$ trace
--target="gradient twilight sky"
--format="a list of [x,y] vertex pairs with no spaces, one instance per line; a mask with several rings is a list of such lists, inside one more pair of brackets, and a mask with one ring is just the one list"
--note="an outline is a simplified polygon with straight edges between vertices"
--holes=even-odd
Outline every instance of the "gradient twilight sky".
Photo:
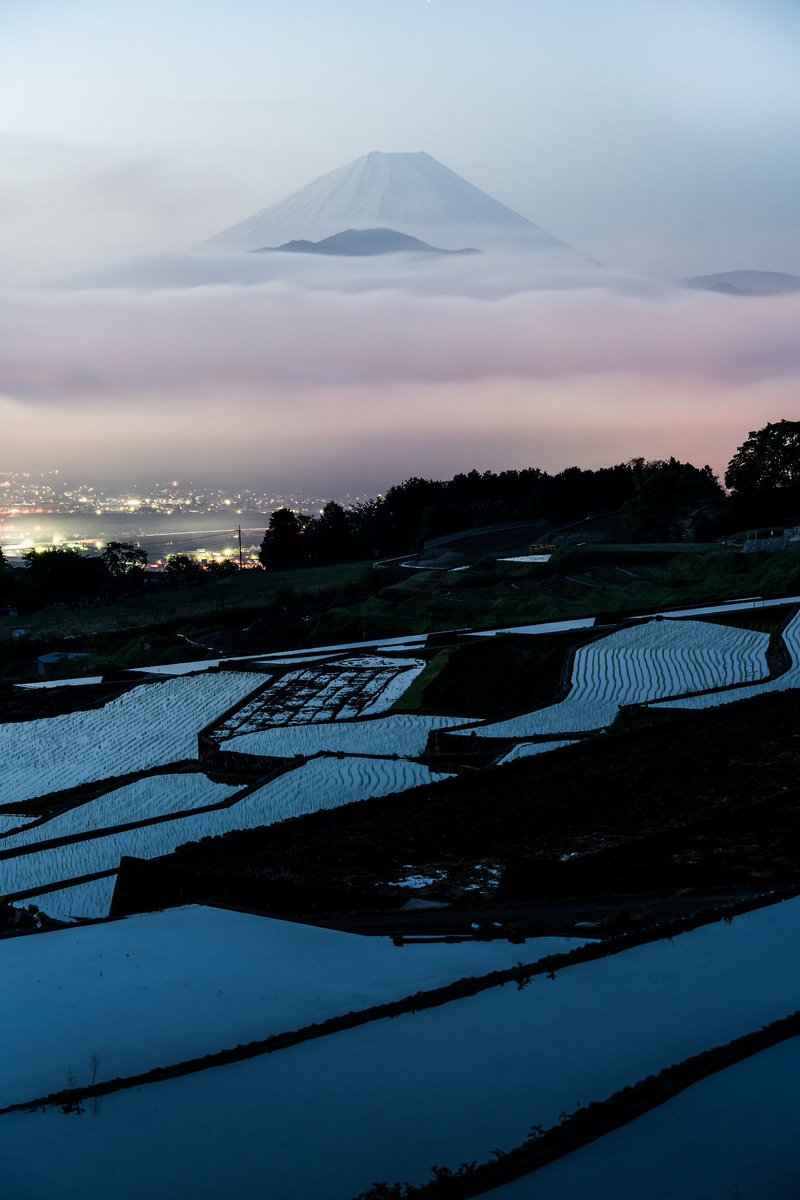
[[367,295],[293,279],[281,286],[236,284],[74,289],[64,277],[121,251],[177,252],[368,150],[424,150],[536,223],[620,272],[665,282],[683,275],[747,267],[800,272],[800,4],[791,0],[229,0],[4,0],[0,6],[0,420],[5,466],[60,466],[87,474],[136,473],[269,475],[275,487],[380,488],[404,474],[536,463],[550,467],[672,452],[721,466],[752,426],[798,412],[797,297],[754,301],[616,286],[544,291],[518,282],[499,298],[478,280],[461,296],[453,279],[426,295],[414,288],[389,296],[379,280]]

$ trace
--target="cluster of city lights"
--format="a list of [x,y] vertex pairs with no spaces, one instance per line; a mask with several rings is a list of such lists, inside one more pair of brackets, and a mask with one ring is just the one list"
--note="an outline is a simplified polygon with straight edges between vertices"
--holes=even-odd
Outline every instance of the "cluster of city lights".
[[[58,470],[39,473],[24,471],[0,471],[0,515],[57,514],[93,514],[97,516],[114,513],[194,514],[227,513],[239,515],[246,513],[269,513],[282,506],[298,512],[319,512],[327,498],[300,494],[290,495],[250,489],[231,490],[197,485],[190,481],[173,480],[144,486],[133,485],[128,489],[106,488],[83,482],[73,484],[64,480]],[[351,504],[363,498],[348,496],[338,498],[342,504]]]
[[[242,530],[241,566],[257,567],[260,542],[272,512],[284,506],[299,514],[321,512],[327,499],[308,495],[200,486],[191,481],[174,479],[164,483],[109,488],[86,482],[68,481],[59,470],[40,472],[0,469],[0,543],[7,558],[18,561],[28,551],[42,552],[55,547],[73,549],[86,553],[101,553],[110,540],[131,541],[151,551],[149,569],[163,570],[168,557],[179,553],[204,566],[241,560],[235,528],[243,516],[250,516],[249,528]],[[113,534],[102,518],[118,518],[112,524],[118,529],[120,517],[139,517],[124,535]],[[211,517],[222,513],[226,518],[197,522],[197,528],[186,528],[185,516]],[[368,497],[346,495],[335,498],[346,507]],[[167,525],[163,519],[175,516],[176,526]],[[72,518],[59,524],[57,517]],[[51,518],[39,523],[36,517]],[[61,524],[61,533],[52,527]]]

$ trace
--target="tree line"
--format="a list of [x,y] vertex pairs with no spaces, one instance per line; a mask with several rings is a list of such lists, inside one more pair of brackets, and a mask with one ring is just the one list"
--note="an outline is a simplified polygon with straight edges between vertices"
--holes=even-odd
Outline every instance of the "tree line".
[[261,547],[260,563],[271,570],[399,555],[420,549],[428,540],[465,529],[521,520],[540,520],[554,527],[601,513],[622,512],[628,536],[646,541],[694,540],[712,540],[730,532],[781,522],[800,523],[800,422],[784,420],[752,432],[730,461],[724,477],[726,492],[709,465],[699,467],[673,458],[649,461],[641,457],[598,470],[571,467],[553,475],[536,467],[498,472],[473,470],[443,481],[413,477],[389,489],[382,497],[346,508],[330,501],[317,517],[282,508],[273,513]]
[[331,500],[316,517],[283,508],[273,513],[260,550],[260,563],[272,570],[397,555],[420,549],[427,540],[464,529],[515,521],[540,519],[555,524],[578,520],[592,513],[615,512],[627,505],[631,531],[645,537],[669,538],[674,514],[684,506],[722,500],[723,493],[709,466],[699,469],[675,459],[653,462],[637,459],[608,468],[589,470],[574,467],[553,475],[536,468],[498,472],[473,470],[443,481],[413,477],[389,489],[383,496],[345,509]]
[[[23,552],[21,568],[10,564],[0,548],[0,605],[17,607],[27,612],[55,603],[72,604],[137,595],[144,586],[148,557],[146,550],[134,544],[110,541],[100,554],[88,554],[71,547],[56,546]],[[162,579],[164,585],[178,586],[227,577],[238,572],[236,566],[230,562],[201,564],[184,555],[174,555],[167,559]]]

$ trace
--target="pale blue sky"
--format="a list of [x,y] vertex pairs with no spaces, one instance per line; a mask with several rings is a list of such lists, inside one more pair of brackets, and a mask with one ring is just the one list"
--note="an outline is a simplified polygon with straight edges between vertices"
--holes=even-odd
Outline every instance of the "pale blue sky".
[[0,150],[4,157],[0,249],[8,254],[50,254],[68,235],[75,251],[90,252],[121,244],[188,245],[367,150],[425,150],[547,229],[614,266],[666,276],[745,266],[800,270],[800,5],[794,0],[269,0],[3,0],[0,10]]

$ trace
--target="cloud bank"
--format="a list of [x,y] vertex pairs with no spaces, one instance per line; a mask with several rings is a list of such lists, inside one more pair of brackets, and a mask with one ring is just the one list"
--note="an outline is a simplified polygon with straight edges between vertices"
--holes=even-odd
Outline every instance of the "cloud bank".
[[385,485],[399,472],[443,473],[463,468],[618,460],[634,453],[708,459],[719,468],[748,431],[763,420],[791,416],[800,377],[800,296],[748,298],[670,289],[598,271],[567,279],[533,264],[486,255],[444,264],[411,264],[242,258],[229,283],[224,262],[200,255],[147,258],[69,285],[0,294],[4,317],[0,331],[0,387],[3,442],[16,461],[39,452],[90,472],[93,461],[138,463],[142,477],[164,468],[219,467],[219,473],[277,471],[286,486],[351,482],[350,491]]

